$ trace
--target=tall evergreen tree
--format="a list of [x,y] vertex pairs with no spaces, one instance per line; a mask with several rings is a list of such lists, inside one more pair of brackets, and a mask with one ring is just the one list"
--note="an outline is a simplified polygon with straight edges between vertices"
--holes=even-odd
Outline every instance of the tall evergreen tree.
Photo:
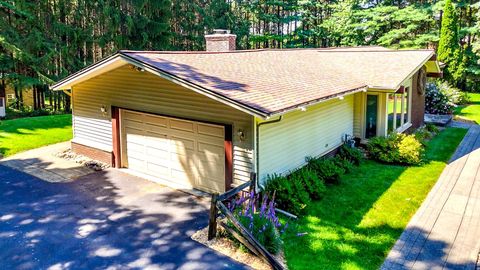
[[450,0],[446,0],[443,12],[439,44],[437,52],[439,61],[444,62],[447,66],[445,70],[445,78],[450,82],[456,85],[460,82],[462,75],[462,62],[463,58],[460,45],[458,32],[459,28],[458,21],[454,6]]

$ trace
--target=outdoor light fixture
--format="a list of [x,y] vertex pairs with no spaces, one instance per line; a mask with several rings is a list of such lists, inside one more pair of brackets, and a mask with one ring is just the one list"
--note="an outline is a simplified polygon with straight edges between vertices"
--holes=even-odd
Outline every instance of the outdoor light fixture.
[[239,129],[237,132],[237,134],[242,142],[243,141],[244,141],[246,137],[245,133],[243,129]]
[[131,67],[132,69],[137,71],[139,72],[143,72],[146,70],[142,67],[140,67],[133,65],[131,65]]
[[338,96],[339,100],[344,100],[344,96],[339,96],[339,98]]
[[303,106],[302,106],[298,108],[300,109],[299,110],[303,112],[307,110],[307,108]]
[[100,112],[101,110],[102,114],[106,114],[107,113],[107,109],[105,105],[102,105],[100,108]]

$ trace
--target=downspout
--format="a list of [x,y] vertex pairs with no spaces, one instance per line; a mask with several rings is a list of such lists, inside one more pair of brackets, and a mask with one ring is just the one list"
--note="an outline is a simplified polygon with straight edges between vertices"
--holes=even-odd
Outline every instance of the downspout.
[[274,120],[270,121],[263,122],[256,124],[256,150],[255,148],[256,154],[256,162],[257,180],[257,186],[258,186],[260,181],[258,173],[260,172],[259,167],[259,139],[260,135],[259,130],[260,132],[260,126],[276,123],[280,122],[283,118],[283,115],[280,115],[279,118]]

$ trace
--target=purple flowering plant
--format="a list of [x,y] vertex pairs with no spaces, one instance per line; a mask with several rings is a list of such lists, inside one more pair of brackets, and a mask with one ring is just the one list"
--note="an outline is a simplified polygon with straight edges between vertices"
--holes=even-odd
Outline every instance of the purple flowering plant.
[[275,203],[274,196],[270,199],[267,193],[263,195],[260,202],[260,195],[253,192],[253,191],[249,193],[231,201],[227,206],[240,223],[248,230],[251,235],[271,253],[276,254],[280,251],[282,244],[280,234],[284,233],[288,226],[288,224],[283,225],[280,221],[275,210]]

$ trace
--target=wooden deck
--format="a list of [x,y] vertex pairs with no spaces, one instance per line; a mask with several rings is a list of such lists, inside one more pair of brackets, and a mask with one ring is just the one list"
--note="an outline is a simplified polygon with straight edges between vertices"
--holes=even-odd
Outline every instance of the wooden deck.
[[475,270],[480,248],[480,126],[475,125],[470,128],[467,134],[433,188],[420,208],[410,221],[407,227],[390,252],[381,269],[468,269]]

